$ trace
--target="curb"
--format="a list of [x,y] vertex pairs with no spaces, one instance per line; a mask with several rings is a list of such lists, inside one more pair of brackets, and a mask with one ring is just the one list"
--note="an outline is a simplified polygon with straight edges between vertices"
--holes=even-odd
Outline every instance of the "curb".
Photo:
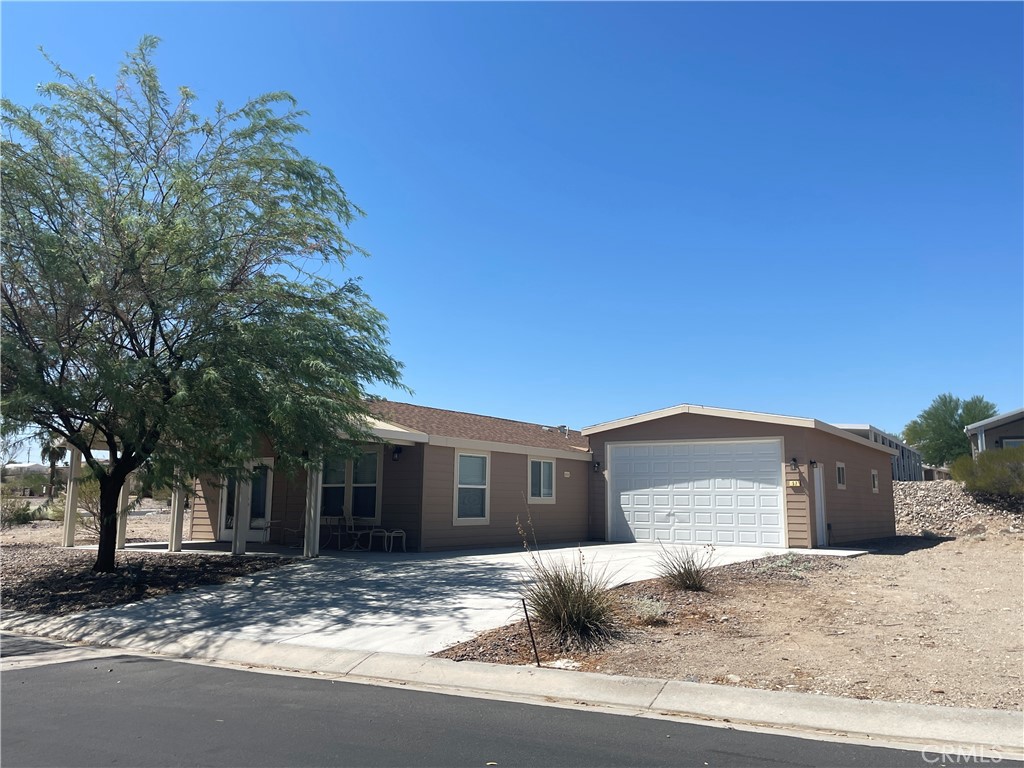
[[308,672],[365,683],[406,685],[455,694],[497,696],[530,703],[605,706],[647,715],[690,718],[742,726],[775,729],[819,735],[823,733],[939,751],[970,746],[992,750],[1002,758],[1024,758],[1024,712],[960,708],[857,699],[645,678],[634,678],[550,668],[514,666],[380,652],[319,648],[283,642],[269,643],[225,637],[219,632],[191,632],[168,637],[167,631],[119,631],[116,620],[94,620],[80,613],[63,617],[43,617],[7,611],[0,620],[2,630],[87,644],[182,658]]

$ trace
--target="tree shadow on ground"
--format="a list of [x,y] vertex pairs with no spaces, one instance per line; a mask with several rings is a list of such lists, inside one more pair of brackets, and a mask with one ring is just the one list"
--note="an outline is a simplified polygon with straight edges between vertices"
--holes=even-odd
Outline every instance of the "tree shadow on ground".
[[892,555],[896,556],[905,555],[911,552],[929,549],[949,541],[953,541],[956,537],[946,536],[913,536],[906,535],[890,537],[879,540],[874,540],[865,544],[865,548],[873,555]]

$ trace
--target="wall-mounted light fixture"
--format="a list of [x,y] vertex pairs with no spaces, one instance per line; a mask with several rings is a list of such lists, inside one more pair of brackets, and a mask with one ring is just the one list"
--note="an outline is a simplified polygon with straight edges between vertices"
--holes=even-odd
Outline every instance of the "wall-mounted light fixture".
[[793,457],[790,461],[789,466],[792,471],[797,471],[799,467],[797,458]]
[[392,461],[398,462],[403,450],[401,446],[395,446],[392,453]]
[[593,464],[593,472],[598,473],[601,471],[601,463],[597,461],[596,460]]
[[809,465],[812,469],[817,467],[818,463],[816,460],[811,459],[810,461],[809,459]]

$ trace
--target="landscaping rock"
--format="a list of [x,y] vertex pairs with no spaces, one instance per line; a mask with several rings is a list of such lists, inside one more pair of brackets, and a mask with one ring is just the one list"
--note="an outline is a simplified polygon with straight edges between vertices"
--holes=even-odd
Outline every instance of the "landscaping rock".
[[1024,523],[1024,498],[975,497],[964,490],[962,483],[951,481],[893,482],[897,535],[927,536],[931,534],[946,536],[982,535],[988,531],[998,531],[1008,527],[1019,529]]

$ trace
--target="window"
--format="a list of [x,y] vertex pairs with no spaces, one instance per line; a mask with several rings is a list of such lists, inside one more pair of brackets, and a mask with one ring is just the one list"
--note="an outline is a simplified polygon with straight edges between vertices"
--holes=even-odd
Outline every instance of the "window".
[[329,458],[324,462],[322,482],[321,515],[337,517],[350,515],[354,518],[379,523],[381,506],[379,488],[382,467],[380,448],[363,451],[355,460],[336,457]]
[[879,475],[877,470],[871,469],[871,487],[873,493],[879,493]]
[[836,477],[837,487],[840,489],[846,489],[846,473],[845,464],[842,462],[836,462]]
[[[241,491],[248,483],[248,494],[250,525],[250,531],[261,531],[268,525],[271,518],[273,472],[274,458],[266,457],[247,463],[245,469],[254,471],[250,481],[237,481],[233,478],[227,478],[220,501],[221,524],[220,538],[231,538],[239,505],[244,497]],[[251,537],[256,534],[250,534],[250,540],[260,540]]]
[[534,503],[554,503],[555,499],[554,477],[555,461],[546,459],[529,459],[529,502]]
[[454,512],[453,524],[488,524],[489,518],[488,455],[457,453],[456,458],[456,480]]
[[1024,446],[1024,438],[1004,438],[1002,441],[1002,446],[1004,449],[1020,447]]

